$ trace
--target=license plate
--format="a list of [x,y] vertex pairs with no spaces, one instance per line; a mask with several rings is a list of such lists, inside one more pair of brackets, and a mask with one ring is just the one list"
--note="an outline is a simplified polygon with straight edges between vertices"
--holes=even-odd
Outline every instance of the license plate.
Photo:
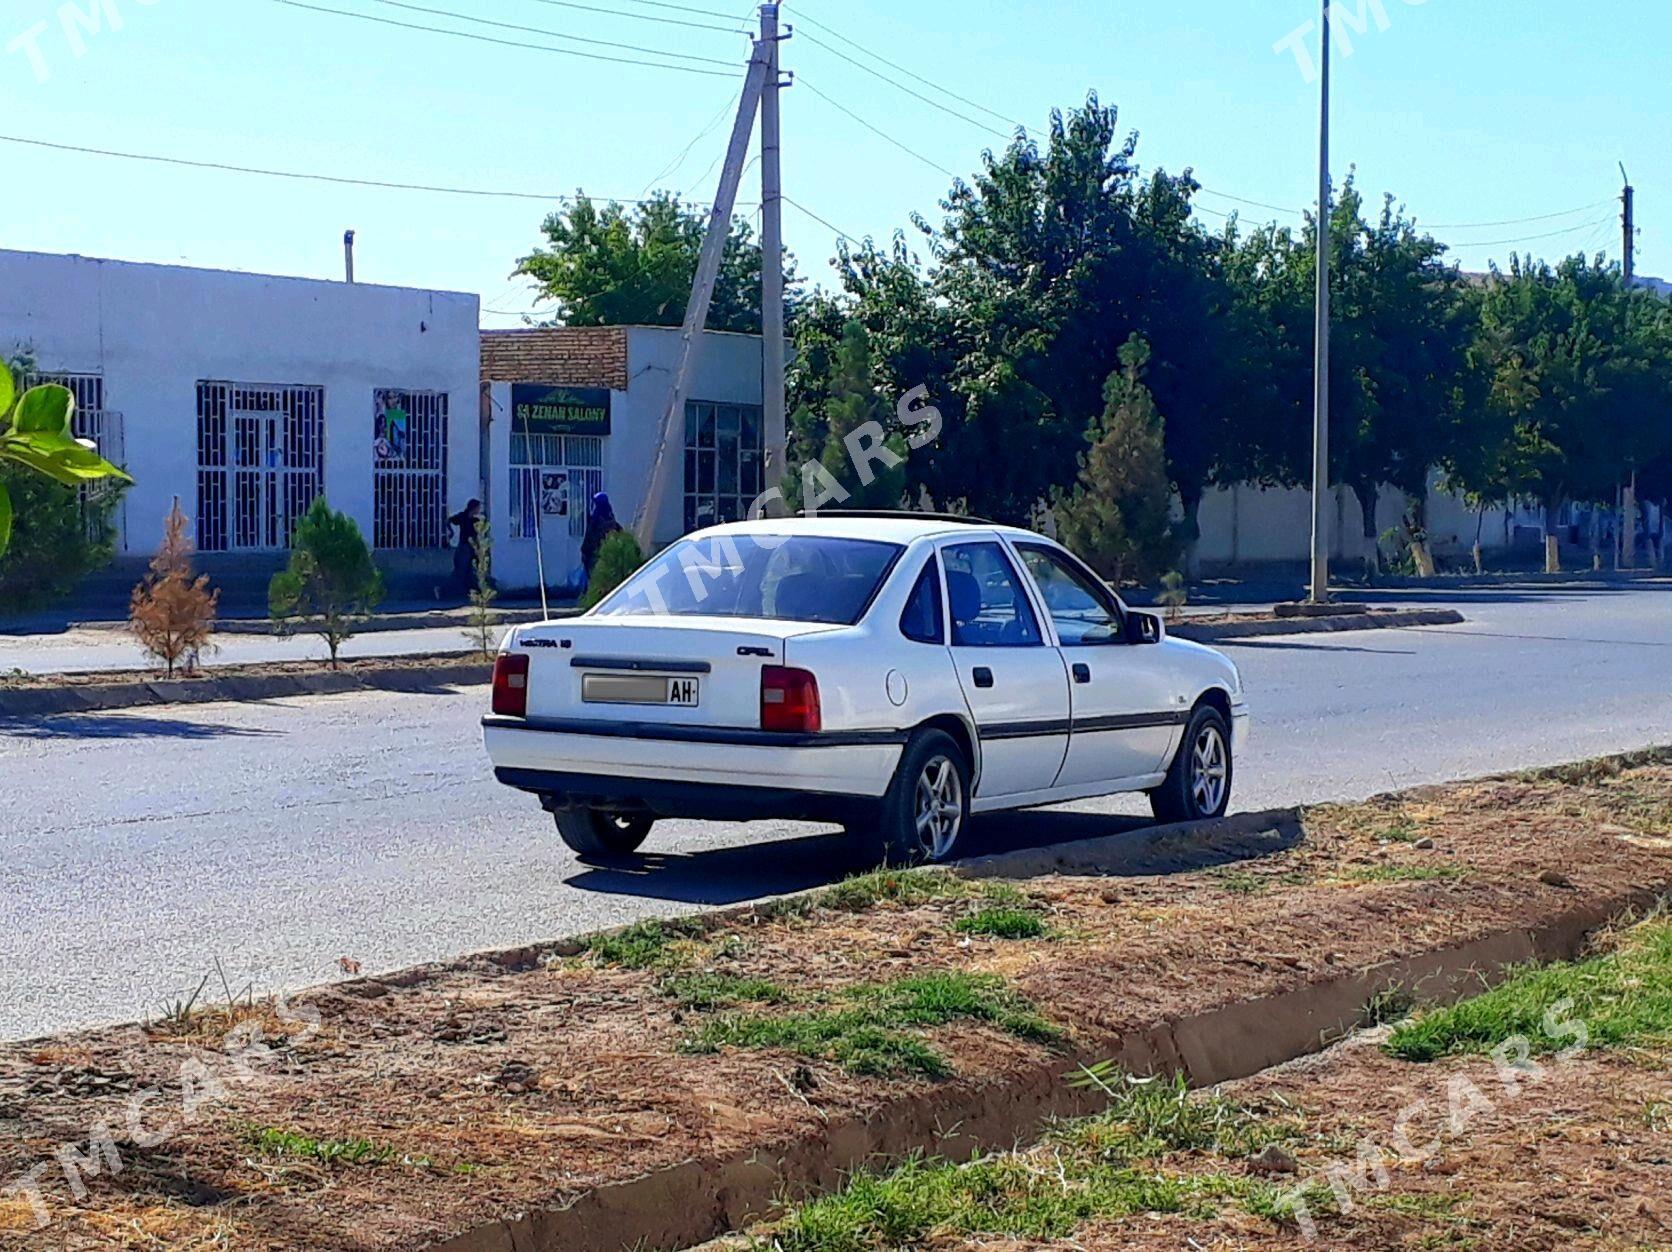
[[585,674],[583,678],[582,701],[594,703],[638,704],[695,707],[699,704],[700,692],[699,679],[692,677],[604,674]]

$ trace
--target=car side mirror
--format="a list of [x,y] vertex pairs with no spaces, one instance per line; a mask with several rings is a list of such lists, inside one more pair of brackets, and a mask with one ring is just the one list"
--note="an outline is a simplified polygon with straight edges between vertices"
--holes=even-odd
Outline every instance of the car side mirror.
[[1163,620],[1157,615],[1129,610],[1124,617],[1126,642],[1130,644],[1155,644],[1160,642],[1164,635]]

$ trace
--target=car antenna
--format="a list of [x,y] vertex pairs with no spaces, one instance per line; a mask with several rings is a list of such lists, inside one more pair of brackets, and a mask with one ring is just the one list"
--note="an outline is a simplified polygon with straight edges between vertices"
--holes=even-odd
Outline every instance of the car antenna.
[[[532,501],[534,508],[534,535],[542,617],[543,621],[550,621],[543,552],[542,527],[543,515],[541,508],[540,485],[537,479]],[[532,453],[531,431],[526,407],[523,414],[525,457]],[[515,420],[515,405],[513,405],[513,424]],[[532,471],[537,475],[540,469],[536,468]]]

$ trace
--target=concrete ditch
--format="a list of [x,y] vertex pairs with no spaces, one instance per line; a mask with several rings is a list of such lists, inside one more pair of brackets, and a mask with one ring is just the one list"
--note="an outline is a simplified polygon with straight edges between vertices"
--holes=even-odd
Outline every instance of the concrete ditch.
[[[829,1122],[796,1136],[715,1157],[691,1159],[626,1182],[599,1187],[560,1207],[497,1220],[429,1245],[440,1252],[671,1252],[697,1247],[775,1213],[786,1199],[799,1200],[835,1189],[858,1166],[887,1166],[917,1154],[955,1159],[1033,1141],[1050,1119],[1092,1113],[1101,1101],[1064,1081],[1080,1066],[1108,1061],[1134,1074],[1184,1074],[1194,1088],[1240,1079],[1322,1049],[1364,1023],[1369,1005],[1384,992],[1399,991],[1424,1004],[1447,1004],[1491,988],[1515,966],[1578,956],[1588,935],[1624,914],[1647,909],[1672,888],[1670,881],[1553,912],[1538,923],[1494,930],[1464,943],[1348,971],[1258,998],[1222,1004],[1192,1016],[1157,1020],[1119,1035],[1084,1040],[1075,1050],[977,1079],[953,1080],[929,1090],[880,1101],[860,1115]],[[976,876],[1013,876],[1094,870],[1109,840],[983,858],[959,869]],[[1293,812],[1228,818],[1226,834],[1255,833],[1296,820]],[[500,964],[534,958],[524,950],[488,958]],[[722,913],[744,915],[753,905]]]

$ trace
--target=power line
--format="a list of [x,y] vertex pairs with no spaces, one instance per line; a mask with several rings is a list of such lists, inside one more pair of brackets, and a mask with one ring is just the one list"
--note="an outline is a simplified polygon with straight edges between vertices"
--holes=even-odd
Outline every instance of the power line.
[[[653,15],[628,12],[590,4],[580,3],[575,0],[533,0],[550,6],[580,11],[598,13],[613,17],[644,21],[685,28],[718,31],[728,33],[748,33],[744,28],[736,23],[726,26],[660,17]],[[720,13],[713,16],[725,16]]]
[[[838,32],[828,25],[798,13],[795,18],[800,23],[812,26],[883,64],[901,73],[906,74],[924,85],[964,104],[988,114],[1002,122],[1024,128],[1026,124],[933,82],[913,71],[886,58]],[[826,45],[819,44],[837,55],[842,55]],[[820,43],[811,36],[805,36],[812,42]],[[646,3],[650,0],[634,0],[634,2]]]
[[1431,230],[1450,229],[1468,229],[1497,227],[1546,221],[1571,216],[1607,205],[1612,205],[1614,201],[1610,198],[1563,211],[1521,218],[1489,222],[1424,224],[1426,228]]
[[[1199,185],[1198,189],[1201,193],[1210,195],[1226,200],[1288,214],[1303,215],[1301,210],[1285,207],[1221,192]],[[1222,212],[1219,216],[1229,216]]]
[[1594,230],[1597,226],[1612,222],[1612,217],[1604,217],[1594,221],[1542,234],[1517,238],[1486,241],[1468,241],[1455,244],[1455,248],[1479,248],[1503,246],[1537,241],[1574,233],[1583,230]]
[[[283,170],[152,154],[105,149],[60,143],[25,137],[0,134],[0,142],[22,145],[70,153],[189,168],[310,182],[472,197],[571,203],[586,200],[643,206],[652,203],[650,199],[597,196],[409,183],[309,172]],[[686,201],[694,205],[707,202]]]
[[[715,10],[699,8],[671,3],[666,0],[628,0],[628,2],[668,10],[713,17],[726,18],[727,14]],[[629,13],[622,16],[634,16]]]
[[742,74],[691,66],[648,61],[503,39],[491,36],[407,22],[307,3],[302,0],[272,0],[277,4],[302,10],[365,21],[398,28],[450,36],[455,38],[533,51],[541,51],[590,60],[671,70],[714,77],[737,78]]
[[556,38],[562,40],[637,52],[657,56],[723,66],[732,66],[735,62],[639,45],[572,35],[550,29],[516,24],[410,3],[405,0],[370,0],[370,2],[394,8],[457,20],[495,28]]
[[797,85],[810,91],[879,137],[916,159],[950,178],[958,178],[956,174],[901,142],[866,120],[826,93],[821,91],[801,76],[796,79]]
[[987,124],[949,107],[862,63],[809,34],[803,34],[803,38],[835,56],[924,103],[940,111],[1009,142],[1013,136],[997,130]]
[[814,221],[833,231],[841,238],[852,244],[863,246],[863,242],[799,203],[788,196],[782,196],[783,201],[789,204]]

